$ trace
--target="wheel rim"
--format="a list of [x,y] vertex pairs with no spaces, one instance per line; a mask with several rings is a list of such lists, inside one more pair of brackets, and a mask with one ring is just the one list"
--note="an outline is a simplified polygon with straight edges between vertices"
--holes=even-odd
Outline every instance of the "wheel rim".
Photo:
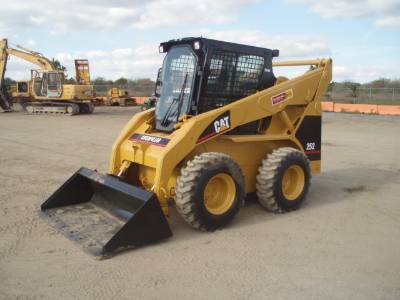
[[305,175],[303,169],[298,165],[292,165],[285,171],[282,180],[282,190],[284,197],[288,200],[296,200],[301,194],[304,188],[305,184]]
[[233,179],[230,175],[223,173],[219,173],[211,178],[208,182],[205,188],[204,193],[204,203],[207,210],[211,213],[215,215],[220,215],[226,213],[231,207],[235,199],[236,195],[236,187],[235,183]]

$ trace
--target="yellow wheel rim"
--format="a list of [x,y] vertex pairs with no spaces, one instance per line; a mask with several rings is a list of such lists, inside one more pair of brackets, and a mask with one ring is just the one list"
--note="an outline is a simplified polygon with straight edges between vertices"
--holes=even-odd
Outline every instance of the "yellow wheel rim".
[[235,183],[233,179],[230,175],[223,173],[219,173],[211,178],[208,182],[205,188],[204,193],[204,203],[207,210],[212,214],[216,215],[220,215],[226,213],[231,207],[235,199],[236,195],[236,187]]
[[305,184],[305,175],[303,169],[298,165],[292,165],[285,171],[282,180],[282,190],[284,197],[288,200],[296,200],[301,194],[304,188]]

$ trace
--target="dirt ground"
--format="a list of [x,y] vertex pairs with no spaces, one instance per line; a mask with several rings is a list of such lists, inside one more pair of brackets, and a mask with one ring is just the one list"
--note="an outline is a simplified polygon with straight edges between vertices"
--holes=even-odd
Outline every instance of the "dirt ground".
[[106,172],[112,143],[123,126],[137,108],[102,107],[94,115],[72,117],[58,116],[28,116],[19,112],[0,115],[0,299],[139,299],[143,298],[188,299],[289,299],[400,299],[400,117],[340,114],[323,114],[323,173],[313,179],[308,199],[300,210],[282,215],[267,213],[254,201],[249,201],[229,227],[213,233],[204,233],[191,230],[174,211],[169,221],[175,236],[164,242],[123,253],[108,260],[96,261],[54,230],[37,215],[40,204],[75,171],[83,165]]

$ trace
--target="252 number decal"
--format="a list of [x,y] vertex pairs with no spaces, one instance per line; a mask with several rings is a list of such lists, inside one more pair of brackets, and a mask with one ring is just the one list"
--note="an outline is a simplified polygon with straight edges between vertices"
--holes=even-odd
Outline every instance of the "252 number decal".
[[306,151],[313,150],[315,150],[315,144],[316,146],[315,142],[308,142],[306,145]]

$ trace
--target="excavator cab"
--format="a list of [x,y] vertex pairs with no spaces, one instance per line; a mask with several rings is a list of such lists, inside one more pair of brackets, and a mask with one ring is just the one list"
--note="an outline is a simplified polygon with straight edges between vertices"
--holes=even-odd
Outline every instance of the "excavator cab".
[[31,70],[31,76],[34,88],[34,94],[39,97],[56,98],[61,97],[63,91],[64,71],[53,71]]

